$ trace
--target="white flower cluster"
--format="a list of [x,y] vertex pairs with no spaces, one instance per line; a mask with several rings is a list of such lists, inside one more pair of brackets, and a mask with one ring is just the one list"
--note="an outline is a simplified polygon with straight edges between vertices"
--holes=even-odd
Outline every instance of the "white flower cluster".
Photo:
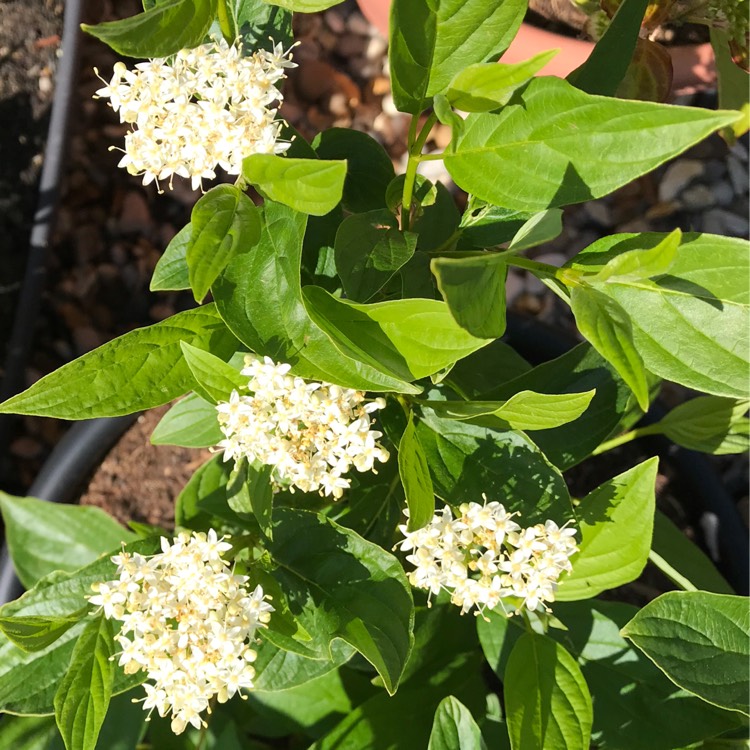
[[144,670],[153,684],[145,683],[146,695],[144,710],[156,709],[161,717],[172,714],[171,728],[178,735],[190,724],[197,728],[202,726],[201,712],[209,709],[209,702],[215,695],[220,702],[226,702],[242,688],[253,688],[255,651],[251,647],[257,630],[269,621],[273,607],[267,602],[259,585],[251,594],[244,587],[248,577],[232,574],[221,554],[232,546],[211,530],[207,533],[180,534],[172,544],[162,537],[161,553],[149,557],[124,552],[111,558],[117,565],[118,580],[94,584],[96,595],[89,598],[90,603],[103,607],[105,617],[122,621],[120,632],[115,637],[121,648],[119,663],[128,674]]
[[171,188],[174,175],[192,179],[192,189],[198,189],[203,179],[214,179],[217,165],[233,176],[241,173],[243,157],[257,153],[282,153],[291,144],[277,141],[282,124],[273,105],[281,102],[282,96],[275,84],[285,76],[284,69],[293,66],[290,54],[277,45],[273,52],[257,51],[251,56],[243,56],[239,45],[229,46],[222,41],[180,51],[171,59],[156,59],[138,64],[131,71],[121,62],[115,63],[112,80],[96,92],[96,96],[109,99],[112,107],[120,116],[120,121],[135,126],[125,137],[124,156],[118,165],[135,175],[143,175],[143,184],[168,179]]
[[552,520],[526,528],[520,527],[500,502],[489,502],[482,505],[472,502],[459,506],[461,515],[455,518],[448,505],[436,513],[428,525],[413,532],[407,532],[405,525],[398,527],[405,537],[400,550],[412,552],[405,558],[416,567],[408,575],[411,584],[437,595],[442,590],[448,591],[454,604],[461,607],[462,615],[475,607],[479,613],[486,608],[493,609],[505,599],[509,599],[516,613],[524,606],[530,611],[547,609],[543,603],[554,601],[558,578],[563,571],[571,570],[570,558],[577,550],[574,538],[575,529],[565,526],[559,527]]
[[374,471],[375,461],[386,462],[389,457],[388,451],[377,442],[383,433],[371,429],[370,414],[386,405],[382,397],[366,404],[364,393],[322,382],[309,382],[289,374],[290,365],[276,363],[266,356],[263,360],[248,354],[242,374],[249,377],[247,396],[233,390],[229,402],[219,403],[216,408],[221,429],[226,438],[217,446],[224,451],[224,460],[245,458],[273,467],[272,480],[277,488],[285,487],[340,498],[351,481],[344,476],[353,465],[359,472]]

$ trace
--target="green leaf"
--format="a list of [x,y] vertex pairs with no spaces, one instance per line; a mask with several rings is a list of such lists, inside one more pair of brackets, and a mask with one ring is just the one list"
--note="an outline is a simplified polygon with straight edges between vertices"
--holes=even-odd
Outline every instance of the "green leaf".
[[342,2],[342,0],[273,0],[274,4],[295,12],[310,13],[314,13],[329,8]]
[[699,396],[679,405],[651,429],[666,435],[669,439],[686,448],[717,455],[740,453],[745,453],[750,447],[750,423],[746,416],[750,402],[746,400],[735,400],[712,396]]
[[0,723],[0,747],[16,750],[55,750],[54,739],[60,740],[53,717],[41,717],[37,716],[21,717],[5,715]]
[[251,55],[253,51],[260,49],[271,49],[271,37],[274,43],[281,43],[285,49],[290,46],[293,41],[292,28],[292,12],[278,7],[280,3],[271,5],[259,0],[225,0],[229,6],[233,8],[239,35],[246,53]]
[[230,508],[239,513],[253,513],[263,533],[268,537],[272,538],[273,489],[271,483],[271,475],[273,467],[269,465],[256,465],[243,461],[236,482],[239,486],[235,486],[231,477],[227,487],[227,502]]
[[0,491],[0,508],[5,526],[7,546],[16,572],[24,587],[30,588],[39,580],[53,571],[62,570],[71,572],[95,560],[101,555],[118,548],[121,543],[133,541],[136,537],[102,510],[92,506],[63,505],[30,497],[22,498],[9,495]]
[[519,638],[511,653],[504,673],[506,720],[513,750],[543,750],[547,748],[565,748],[569,750],[589,750],[593,713],[591,698],[584,676],[574,658],[559,644],[547,637],[536,633],[525,633]]
[[389,184],[395,177],[393,163],[384,148],[371,136],[360,131],[343,128],[331,128],[318,134],[312,144],[319,158],[328,160],[343,159],[347,160],[347,171],[344,183],[342,202],[345,208],[353,213],[362,213],[386,207],[385,194]]
[[399,475],[404,488],[409,515],[407,529],[411,531],[424,527],[432,518],[435,508],[434,492],[425,453],[415,429],[413,414],[410,414],[408,423],[399,443],[398,456]]
[[197,302],[202,302],[213,283],[229,262],[240,250],[245,251],[255,245],[260,237],[261,223],[259,212],[251,200],[233,185],[218,185],[207,192],[196,202],[191,214],[191,238],[186,250],[186,261],[188,266],[190,284]]
[[265,223],[259,243],[251,252],[241,254],[232,261],[213,289],[219,311],[229,327],[253,351],[293,365],[295,375],[320,380],[362,390],[391,390],[410,393],[418,392],[418,388],[378,367],[361,363],[342,353],[310,316],[304,304],[300,282],[300,266],[306,217],[279,204],[267,203],[265,207]]
[[38,616],[16,617],[11,616],[7,617],[2,615],[2,608],[0,608],[0,628],[9,640],[24,651],[37,651],[46,647],[55,641],[65,632],[84,618],[88,608],[84,607],[79,611],[69,615],[50,617]]
[[468,115],[462,132],[445,155],[445,165],[458,186],[487,202],[523,211],[536,211],[601,197],[672,158],[720,127],[733,121],[737,115],[731,112],[713,112],[692,108],[591,96],[556,78],[542,77],[533,80],[498,114],[481,113]]
[[301,159],[268,154],[254,154],[243,159],[243,176],[247,181],[256,186],[270,199],[289,206],[297,211],[318,216],[326,215],[341,201],[347,169],[346,161],[338,160]]
[[151,443],[155,445],[175,445],[184,447],[195,448],[211,447],[217,445],[224,437],[219,425],[215,405],[203,399],[195,393],[191,393],[172,406],[155,427],[150,439]]
[[731,146],[735,140],[748,131],[750,124],[750,91],[748,91],[748,73],[738,65],[734,63],[729,47],[729,40],[726,32],[713,25],[709,27],[710,40],[714,53],[718,82],[718,97],[719,107],[736,110],[741,114],[736,121],[722,131],[722,136]]
[[481,338],[498,338],[504,333],[506,325],[505,283],[507,275],[507,267],[501,255],[489,253],[466,257],[436,257],[431,262],[430,267],[437,280],[438,287],[456,322],[474,336]]
[[633,56],[649,0],[624,0],[618,7],[614,16],[585,62],[568,76],[568,81],[579,89],[588,93],[609,96],[615,96],[618,87],[624,77]]
[[244,390],[247,386],[247,378],[241,375],[240,371],[230,364],[208,352],[190,345],[183,341],[181,347],[186,360],[195,381],[196,391],[208,401],[215,403],[228,401],[232,392]]
[[509,510],[521,513],[525,523],[543,522],[550,518],[562,522],[573,517],[567,488],[561,474],[550,464],[536,446],[522,432],[502,431],[453,420],[441,419],[428,409],[424,409],[422,417],[417,424],[417,434],[426,454],[436,494],[452,505],[475,501],[485,493],[488,499],[502,502]]
[[435,713],[434,721],[429,740],[428,750],[485,750],[486,746],[482,738],[482,734],[471,713],[464,705],[453,696],[449,696],[441,701]]
[[203,43],[216,14],[217,6],[216,0],[161,0],[154,7],[145,12],[125,19],[107,22],[95,25],[82,24],[83,30],[101,40],[121,55],[139,58],[153,58],[166,57],[186,48],[193,48]]
[[[88,623],[81,621],[61,635],[58,639],[42,650],[27,653],[19,649],[4,636],[0,636],[0,710],[10,713],[27,714],[48,714],[54,712],[53,700],[61,680],[69,667],[75,643]],[[47,576],[21,597],[3,606],[3,616],[28,617],[32,616],[55,617],[66,616],[77,611],[87,604],[86,596],[92,593],[92,584],[113,579],[117,566],[108,558],[102,558],[71,574],[57,571]],[[127,675],[121,670],[116,670],[112,694],[122,693],[139,684],[145,679],[145,674]],[[127,546],[126,550],[150,555],[159,549],[154,538],[135,542]]]
[[411,648],[414,611],[409,586],[401,565],[394,556],[349,530],[320,515],[286,508],[276,508],[274,515],[274,537],[267,547],[278,568],[272,573],[288,597],[292,610],[303,609],[309,611],[315,622],[314,634],[316,641],[310,648],[318,647],[324,656],[332,639],[340,638],[358,650],[377,670],[390,694],[395,692]]
[[73,651],[70,664],[55,694],[54,702],[56,722],[68,750],[95,750],[100,729],[104,721],[112,694],[115,666],[112,660],[115,650],[112,623],[101,613],[88,624],[81,634]]
[[484,348],[459,361],[452,369],[445,381],[453,389],[464,394],[466,398],[479,398],[497,389],[498,382],[507,382],[532,370],[531,365],[527,362],[511,347],[503,341],[496,339]]
[[576,509],[580,534],[579,553],[571,559],[573,571],[562,577],[556,597],[560,602],[593,597],[604,591],[624,584],[636,579],[645,567],[651,546],[655,505],[655,485],[659,459],[651,458],[599,486],[583,499]]
[[747,598],[696,591],[692,592],[670,592],[659,597],[641,609],[622,630],[622,634],[630,640],[640,649],[676,684],[712,704],[748,714],[747,694],[750,683],[750,611]]
[[223,519],[236,523],[237,519],[236,514],[228,505],[226,488],[229,481],[232,464],[224,462],[222,455],[215,455],[198,468],[178,496],[175,503],[175,525],[206,531],[217,525],[217,519]]
[[29,388],[0,405],[0,413],[14,413],[74,420],[127,414],[161,405],[192,389],[193,378],[182,354],[181,345],[183,341],[221,356],[228,356],[236,350],[236,342],[217,313],[215,305],[210,304],[177,314],[159,323],[130,332],[61,367],[38,381]]
[[[568,629],[549,628],[548,634],[576,656],[594,701],[593,745],[604,750],[623,750],[631,748],[642,750],[672,750],[685,747],[738,726],[739,714],[721,710],[675,687],[648,659],[620,635],[620,630],[638,610],[633,605],[592,599],[584,602],[555,603],[555,614]],[[484,653],[494,672],[502,678],[512,648],[524,632],[523,623],[516,618],[508,618],[497,612],[486,612],[487,619],[477,618],[477,628]]]
[[490,417],[502,420],[500,427],[509,427],[519,430],[543,430],[555,428],[578,419],[587,409],[595,394],[594,390],[581,393],[559,394],[547,394],[530,391],[520,391],[505,402],[475,401],[430,401],[422,403],[434,410],[437,415],[451,419],[472,420],[482,423],[481,417]]
[[496,60],[509,45],[519,27],[526,9],[526,0],[409,0],[394,0],[391,7],[389,53],[394,101],[399,110],[418,115],[427,105],[432,96],[447,89],[456,73],[464,69],[467,64]]
[[163,291],[184,290],[190,288],[189,274],[186,257],[187,249],[192,237],[192,225],[188,222],[172,239],[157,263],[150,284],[150,291]]
[[[684,234],[668,275],[650,280],[611,279],[600,288],[623,308],[631,320],[635,345],[647,369],[661,377],[700,391],[731,398],[747,398],[750,361],[750,296],[746,282],[750,272],[750,255],[747,242],[739,239],[702,234]],[[646,250],[658,245],[665,238],[663,234],[620,234],[600,240],[584,250],[569,263],[572,268],[587,272],[597,272],[615,255],[634,249]]]
[[537,73],[557,54],[558,50],[550,50],[538,54],[522,62],[514,64],[492,63],[482,63],[470,65],[459,71],[452,79],[446,92],[446,98],[456,108],[465,112],[481,112],[494,110],[506,105],[514,92],[529,81]]
[[436,300],[418,299],[404,299],[364,305],[352,303],[337,299],[321,288],[312,286],[304,288],[303,292],[309,313],[320,327],[345,354],[374,367],[378,366],[405,380],[415,380],[432,375],[485,345],[489,341],[472,336],[455,322],[445,303]]
[[542,244],[551,241],[560,235],[562,231],[562,210],[554,208],[539,212],[530,217],[516,233],[508,246],[508,250],[519,252]]
[[582,343],[558,358],[538,366],[483,394],[483,398],[495,400],[506,400],[522,390],[527,389],[540,393],[573,393],[595,390],[595,394],[588,408],[578,419],[558,428],[537,432],[533,431],[528,435],[541,449],[547,458],[560,468],[566,469],[587,457],[618,425],[632,398],[632,393],[610,364],[599,355],[589,344]]
[[462,216],[460,222],[461,234],[458,241],[458,249],[494,247],[503,243],[510,241],[526,222],[534,216],[534,212],[522,212],[488,204],[478,199],[474,196],[470,196],[466,210]]
[[626,251],[613,257],[595,277],[596,281],[603,282],[615,277],[621,281],[623,276],[632,279],[643,279],[660,275],[667,273],[673,265],[683,235],[679,229],[675,229],[656,245],[650,249]]
[[643,361],[633,341],[633,329],[630,318],[619,304],[602,291],[589,286],[576,286],[571,289],[570,304],[578,327],[581,333],[605,359],[609,361],[632,390],[641,409],[645,412],[649,406],[649,387]]
[[353,301],[366,302],[381,290],[399,269],[413,256],[417,243],[417,234],[410,232],[401,232],[396,217],[386,208],[348,216],[339,226],[334,244],[336,269],[347,297]]
[[[716,568],[711,560],[702,552],[698,546],[663,513],[657,509],[655,513],[653,535],[650,557],[653,561],[654,555],[658,555],[662,564],[659,568],[682,588],[701,589],[720,594],[733,594],[733,590]],[[671,576],[664,568],[664,563],[674,571]],[[674,572],[679,576],[679,581],[675,581]]]

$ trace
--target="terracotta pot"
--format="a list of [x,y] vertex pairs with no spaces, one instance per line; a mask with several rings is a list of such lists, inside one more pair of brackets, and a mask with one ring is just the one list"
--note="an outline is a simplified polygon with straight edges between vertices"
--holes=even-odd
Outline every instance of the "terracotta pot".
[[[524,23],[507,51],[503,55],[502,61],[509,63],[520,62],[539,52],[551,49],[561,49],[554,59],[538,74],[565,77],[585,61],[593,49],[594,43],[555,33]],[[709,43],[699,45],[667,47],[672,59],[674,74],[672,93],[674,97],[715,86],[716,77],[713,52]],[[387,37],[390,0],[357,0],[362,12],[367,19]]]

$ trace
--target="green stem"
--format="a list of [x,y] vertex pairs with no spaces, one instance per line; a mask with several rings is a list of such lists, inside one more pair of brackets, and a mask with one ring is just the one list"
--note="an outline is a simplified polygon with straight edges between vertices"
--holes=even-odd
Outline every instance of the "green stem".
[[664,575],[683,590],[688,591],[697,591],[698,589],[695,585],[672,566],[662,557],[651,548],[648,558]]
[[418,116],[412,116],[407,143],[409,144],[406,170],[402,195],[401,218],[401,229],[406,232],[410,227],[412,202],[418,165],[423,158],[421,152],[431,131],[437,121],[437,117],[433,112],[427,119],[417,136]]
[[538,276],[548,278],[554,278],[569,286],[579,285],[583,274],[573,269],[560,267],[532,260],[525,257],[509,254],[506,258],[507,265],[518,267],[530,271]]
[[618,447],[640,437],[662,433],[661,427],[659,423],[653,424],[631,430],[606,441],[598,446],[591,455],[599,455],[614,448]]

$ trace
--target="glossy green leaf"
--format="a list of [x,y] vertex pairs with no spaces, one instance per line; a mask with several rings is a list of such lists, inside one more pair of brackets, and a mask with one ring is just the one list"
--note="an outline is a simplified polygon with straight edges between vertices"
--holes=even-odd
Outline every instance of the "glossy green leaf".
[[680,404],[652,428],[657,429],[674,442],[688,449],[720,455],[724,454],[745,453],[750,447],[750,423],[746,416],[750,402],[746,400],[735,400],[712,396],[700,396]]
[[87,624],[74,647],[70,664],[58,688],[54,698],[55,718],[67,750],[95,750],[100,729],[104,721],[112,694],[115,669],[113,658],[116,649],[112,624],[102,613]]
[[560,473],[550,464],[536,446],[522,432],[502,431],[438,417],[428,409],[424,409],[422,417],[417,424],[417,434],[426,454],[436,494],[450,504],[457,505],[463,502],[477,502],[484,492],[489,500],[502,502],[509,510],[522,513],[525,522],[530,524],[552,518],[561,523],[573,516],[566,485]]
[[418,234],[417,249],[425,253],[440,250],[452,249],[459,236],[458,227],[460,220],[460,215],[453,194],[439,181],[436,186],[435,202],[428,206],[422,205],[419,210],[412,224],[412,230]]
[[404,299],[364,305],[345,302],[334,297],[320,287],[309,286],[302,290],[308,310],[316,322],[345,354],[375,367],[379,366],[406,380],[415,380],[431,375],[487,344],[487,340],[473,337],[455,322],[445,303],[436,300],[418,299]]
[[[568,630],[550,628],[548,634],[576,656],[591,693],[594,709],[592,743],[603,750],[623,750],[636,747],[640,750],[670,750],[685,747],[738,726],[738,714],[721,710],[675,687],[657,667],[620,635],[620,629],[639,609],[624,603],[592,599],[584,602],[555,603],[555,613]],[[521,620],[494,612],[487,612],[487,619],[476,618],[477,629],[484,654],[493,670],[501,678],[514,645],[526,630]]]
[[645,567],[651,546],[655,505],[655,485],[659,459],[651,458],[604,483],[583,498],[576,509],[579,527],[578,544],[580,552],[571,559],[573,571],[562,577],[556,597],[561,601],[593,597],[605,590],[619,586],[636,579]]
[[48,646],[55,641],[65,632],[80,621],[85,618],[87,607],[71,614],[52,617],[38,616],[28,616],[24,617],[4,616],[0,607],[0,629],[9,640],[24,651],[38,651]]
[[489,400],[506,400],[525,388],[540,393],[571,393],[595,390],[595,394],[588,408],[578,419],[561,427],[539,432],[532,431],[529,435],[555,465],[564,469],[576,464],[585,458],[617,427],[632,398],[632,393],[610,364],[605,360],[587,343],[575,347],[565,354],[549,362],[539,365],[491,390],[483,392],[482,397]]
[[83,30],[103,41],[121,55],[139,58],[149,58],[166,57],[186,48],[193,48],[203,43],[216,14],[217,4],[216,0],[162,0],[146,12],[120,20],[106,22],[95,25],[82,24]]
[[220,356],[227,357],[236,350],[236,341],[219,317],[214,303],[177,314],[159,323],[127,333],[67,364],[39,380],[29,388],[0,405],[0,413],[14,413],[74,420],[128,414],[166,403],[191,389],[193,378],[182,354],[181,342],[185,341]]
[[617,8],[615,14],[589,56],[582,65],[568,76],[568,81],[579,89],[588,93],[610,96],[615,96],[619,85],[623,79],[633,56],[649,0],[624,0]]
[[45,716],[27,716],[21,717],[5,715],[0,723],[0,747],[16,750],[57,750],[55,740],[61,741],[53,717]]
[[564,81],[553,77],[541,77],[531,81],[500,114],[481,113],[469,115],[462,131],[445,155],[445,165],[459,187],[488,202],[523,211],[537,211],[601,197],[656,167],[736,118],[736,114],[592,96],[579,91]]
[[411,531],[421,528],[427,524],[433,517],[435,508],[434,492],[425,453],[415,429],[413,414],[410,415],[408,423],[399,443],[398,456],[399,475],[404,488],[409,515],[407,529]]
[[276,3],[272,5],[259,0],[224,0],[233,9],[239,36],[246,52],[250,54],[254,51],[260,49],[270,49],[272,44],[281,44],[285,49],[289,47],[293,41],[292,28],[292,14],[290,10],[279,7],[280,3]]
[[659,597],[641,609],[622,630],[622,634],[630,640],[650,658],[674,683],[712,704],[748,714],[748,688],[750,684],[750,608],[746,597],[732,596],[695,591],[691,592],[670,592]]
[[544,67],[557,54],[558,50],[549,50],[538,54],[522,62],[514,64],[492,63],[482,63],[470,65],[459,71],[451,81],[445,95],[449,102],[456,108],[465,112],[483,112],[497,109],[506,104],[517,89],[525,84]]
[[491,417],[502,421],[501,426],[507,426],[519,430],[543,430],[555,428],[578,419],[586,410],[594,397],[596,391],[593,390],[581,393],[559,394],[536,393],[532,391],[520,391],[505,402],[475,401],[436,401],[424,402],[439,416],[453,419],[481,421],[481,417]]
[[499,383],[505,383],[532,370],[532,366],[510,346],[499,339],[456,363],[444,382],[467,398],[478,399],[497,389]]
[[417,115],[427,106],[430,97],[447,89],[456,73],[462,70],[469,64],[495,60],[509,45],[519,27],[526,9],[526,0],[394,0],[391,7],[390,30],[390,54],[391,78],[394,100],[399,110]]
[[361,131],[342,128],[331,128],[318,134],[312,144],[319,158],[328,160],[345,159],[347,163],[347,171],[344,183],[342,202],[345,208],[354,213],[362,213],[386,207],[385,194],[388,186],[395,177],[394,167],[390,157],[383,147],[371,136]]
[[[39,651],[25,652],[13,645],[4,635],[0,637],[0,710],[8,713],[31,714],[50,714],[54,712],[53,700],[58,687],[69,666],[74,647],[86,624],[85,619],[69,629],[50,645]],[[47,617],[60,617],[76,612],[87,604],[86,597],[92,594],[91,584],[112,579],[117,568],[108,557],[96,561],[73,573],[55,572],[42,579],[29,591],[17,600],[3,606],[3,616],[22,617],[38,616]],[[118,669],[115,673],[112,695],[122,693],[139,684],[146,678],[144,673],[129,675]],[[125,549],[151,555],[159,546],[151,539],[133,542]]]
[[343,0],[274,0],[274,4],[295,12],[312,13],[324,10],[338,4]]
[[675,229],[656,245],[648,249],[626,251],[613,257],[596,276],[596,281],[606,281],[615,276],[619,282],[624,277],[631,279],[643,279],[665,274],[672,268],[683,235],[679,229]]
[[562,233],[562,209],[553,208],[538,212],[528,219],[516,233],[510,242],[508,249],[517,252],[531,248],[553,240]]
[[466,210],[462,216],[460,222],[461,233],[458,239],[458,249],[494,247],[511,240],[526,222],[533,217],[536,212],[523,212],[492,205],[478,199],[474,196],[470,196]]
[[564,748],[568,750],[589,750],[593,713],[591,698],[585,679],[575,659],[559,644],[547,637],[536,633],[525,633],[519,638],[510,655],[504,673],[506,721],[513,750],[544,750],[548,748]]
[[121,543],[133,541],[135,536],[102,510],[92,506],[63,505],[30,497],[16,497],[0,492],[0,503],[8,548],[16,572],[24,587],[29,588],[46,575],[57,570],[72,571],[97,559],[100,555],[117,549]]
[[240,371],[230,364],[208,352],[193,346],[183,341],[181,345],[185,359],[195,380],[196,391],[208,401],[215,403],[228,401],[232,392],[245,389],[247,385],[247,378],[241,375]]
[[255,154],[243,159],[243,177],[270,199],[289,206],[297,211],[318,216],[326,215],[341,201],[347,169],[346,161],[338,160],[300,159],[270,154]]
[[[750,272],[750,255],[748,243],[744,240],[703,234],[684,234],[669,273],[656,279],[635,281],[611,279],[600,288],[625,310],[632,323],[634,343],[648,370],[664,378],[703,392],[731,398],[747,398],[750,361],[750,293],[746,282]],[[646,250],[659,244],[665,237],[661,234],[626,234],[609,237],[592,244],[571,261],[571,268],[596,273],[615,255],[633,249]]]
[[[660,569],[682,588],[688,590],[699,589],[722,594],[733,594],[733,590],[716,568],[708,556],[680,529],[663,513],[657,509],[654,518],[654,525],[650,559],[655,562],[654,555],[658,555],[661,561]],[[664,565],[672,569],[672,574],[666,571]],[[679,576],[679,580],[675,580],[675,573]]]
[[300,282],[300,268],[306,217],[279,204],[267,203],[265,207],[265,221],[261,239],[253,251],[236,256],[214,286],[214,293],[219,311],[229,327],[252,351],[292,364],[296,375],[325,381],[362,390],[390,390],[415,393],[419,389],[381,369],[382,365],[363,364],[341,352],[310,316],[303,300]]
[[641,409],[645,412],[649,406],[649,388],[643,361],[633,341],[633,328],[630,318],[620,305],[605,293],[589,286],[576,286],[571,289],[570,305],[581,333],[601,355],[611,363],[633,392]]
[[507,267],[501,254],[487,254],[464,257],[436,257],[431,262],[430,267],[437,280],[438,287],[456,322],[474,336],[481,338],[498,338],[504,333],[506,325],[506,312],[505,285],[507,274]]
[[175,502],[175,524],[193,529],[206,531],[215,526],[217,518],[237,523],[236,513],[228,506],[226,486],[229,480],[232,464],[223,461],[223,456],[217,454],[200,466],[190,479],[178,496]]
[[227,488],[227,503],[232,510],[241,513],[253,513],[262,531],[270,538],[272,534],[273,490],[271,482],[271,475],[273,467],[269,465],[256,465],[243,461],[241,470],[237,479],[241,487],[234,487],[231,476]]
[[290,602],[293,611],[303,609],[310,611],[316,625],[311,649],[320,648],[321,656],[330,651],[330,640],[340,638],[358,650],[378,671],[389,693],[395,692],[412,645],[413,609],[410,589],[402,567],[396,558],[378,546],[366,541],[355,533],[321,516],[304,511],[277,507],[274,513],[274,536],[267,548],[278,567],[272,572]]
[[169,291],[190,289],[189,275],[186,257],[187,249],[192,237],[192,227],[189,222],[171,240],[156,265],[149,287],[151,291]]
[[245,251],[257,243],[260,236],[261,222],[259,213],[252,201],[235,186],[223,184],[212,188],[197,201],[191,212],[191,235],[186,251],[186,260],[189,272],[189,279],[196,301],[200,303],[205,297],[214,281],[238,252]]
[[336,269],[347,297],[353,301],[365,302],[374,296],[413,255],[417,244],[417,234],[410,232],[401,232],[396,217],[386,208],[348,216],[340,225],[336,235],[334,246]]
[[191,393],[172,406],[155,427],[150,439],[151,443],[155,445],[174,445],[192,448],[203,448],[217,445],[224,437],[219,426],[215,405],[203,399],[195,393]]
[[734,63],[729,46],[729,40],[726,32],[713,25],[709,28],[710,40],[714,53],[718,81],[717,90],[719,107],[736,110],[742,114],[732,125],[722,130],[722,136],[730,145],[750,128],[750,91],[748,91],[748,73],[739,66]]
[[486,746],[482,738],[481,731],[469,710],[453,696],[449,696],[441,701],[436,710],[432,729],[429,740],[428,750],[484,750]]

